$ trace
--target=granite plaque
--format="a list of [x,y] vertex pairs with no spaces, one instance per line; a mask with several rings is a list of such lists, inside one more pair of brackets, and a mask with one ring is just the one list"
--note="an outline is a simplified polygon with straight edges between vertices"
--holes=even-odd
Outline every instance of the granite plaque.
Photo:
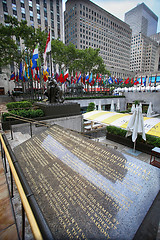
[[117,151],[109,149],[101,144],[88,139],[75,132],[64,129],[56,125],[50,128],[15,148],[14,152],[39,205],[50,228],[55,239],[127,239],[133,239],[145,216],[150,208],[160,189],[160,170],[157,168],[131,157],[122,154]]

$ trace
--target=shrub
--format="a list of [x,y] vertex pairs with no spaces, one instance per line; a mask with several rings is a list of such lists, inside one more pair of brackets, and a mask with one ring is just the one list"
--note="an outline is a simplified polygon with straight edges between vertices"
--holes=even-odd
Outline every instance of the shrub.
[[95,105],[92,101],[91,104],[90,102],[87,108],[87,112],[94,111],[95,107]]
[[[141,135],[138,135],[137,140],[135,141],[140,142],[142,142],[147,144],[152,145],[155,147],[160,147],[160,138],[158,137],[147,134],[146,135],[146,141],[143,140]],[[106,128],[107,132],[112,134],[121,136],[125,137],[127,132],[127,130],[123,129],[113,126],[107,126]]]
[[[11,116],[10,114],[10,113],[19,116],[22,117],[29,118],[33,118],[40,117],[44,116],[44,114],[43,110],[39,109],[34,110],[32,109],[27,110],[25,109],[21,109],[17,110],[12,110],[8,113],[4,113],[3,116],[3,121],[8,121],[10,120],[6,118],[9,116]],[[14,118],[13,119],[14,121]]]
[[6,104],[7,108],[9,111],[14,109],[27,108],[31,108],[32,107],[32,103],[28,101],[22,101],[20,102],[11,102]]

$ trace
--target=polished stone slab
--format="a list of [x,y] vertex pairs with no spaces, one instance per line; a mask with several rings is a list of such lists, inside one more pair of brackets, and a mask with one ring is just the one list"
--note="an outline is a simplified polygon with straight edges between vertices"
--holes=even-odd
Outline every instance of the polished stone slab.
[[101,144],[88,139],[79,134],[55,125],[15,148],[14,152],[22,168],[28,182],[55,238],[56,239],[119,239],[127,240],[133,239],[155,199],[160,189],[160,170],[152,166],[127,155],[123,155],[117,151],[109,149]]

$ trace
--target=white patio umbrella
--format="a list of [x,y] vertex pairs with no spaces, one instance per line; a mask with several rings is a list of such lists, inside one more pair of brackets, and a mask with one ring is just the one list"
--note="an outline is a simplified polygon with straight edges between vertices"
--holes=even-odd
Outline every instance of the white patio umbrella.
[[99,101],[98,109],[100,112],[101,108],[101,101]]
[[114,112],[114,101],[112,99],[110,111],[113,112]]
[[135,109],[135,104],[132,104],[131,112],[133,113]]
[[94,104],[95,104],[94,110],[98,110],[96,108],[96,102],[94,100]]
[[144,126],[144,122],[142,112],[142,107],[137,105],[129,121],[126,129],[127,131],[126,137],[132,134],[132,142],[134,142],[134,151],[135,149],[136,140],[137,138],[138,134],[141,134],[143,139],[146,140],[145,130]]
[[157,87],[156,85],[156,90],[159,91],[160,91],[160,85],[158,85]]
[[151,117],[152,113],[152,103],[150,102],[147,112],[147,117]]
[[118,98],[117,103],[116,110],[119,111],[120,109],[120,102]]

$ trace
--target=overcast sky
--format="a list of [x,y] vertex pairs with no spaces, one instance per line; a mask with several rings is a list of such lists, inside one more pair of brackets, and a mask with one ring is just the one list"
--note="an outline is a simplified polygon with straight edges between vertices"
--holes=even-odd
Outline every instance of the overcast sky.
[[[157,16],[159,18],[157,32],[160,32],[160,0],[145,0],[141,1],[137,0],[92,0],[92,2],[101,7],[110,13],[123,21],[124,21],[124,14],[133,8],[137,6],[137,4],[144,2]],[[63,10],[65,10],[65,4],[66,0],[63,0]]]

